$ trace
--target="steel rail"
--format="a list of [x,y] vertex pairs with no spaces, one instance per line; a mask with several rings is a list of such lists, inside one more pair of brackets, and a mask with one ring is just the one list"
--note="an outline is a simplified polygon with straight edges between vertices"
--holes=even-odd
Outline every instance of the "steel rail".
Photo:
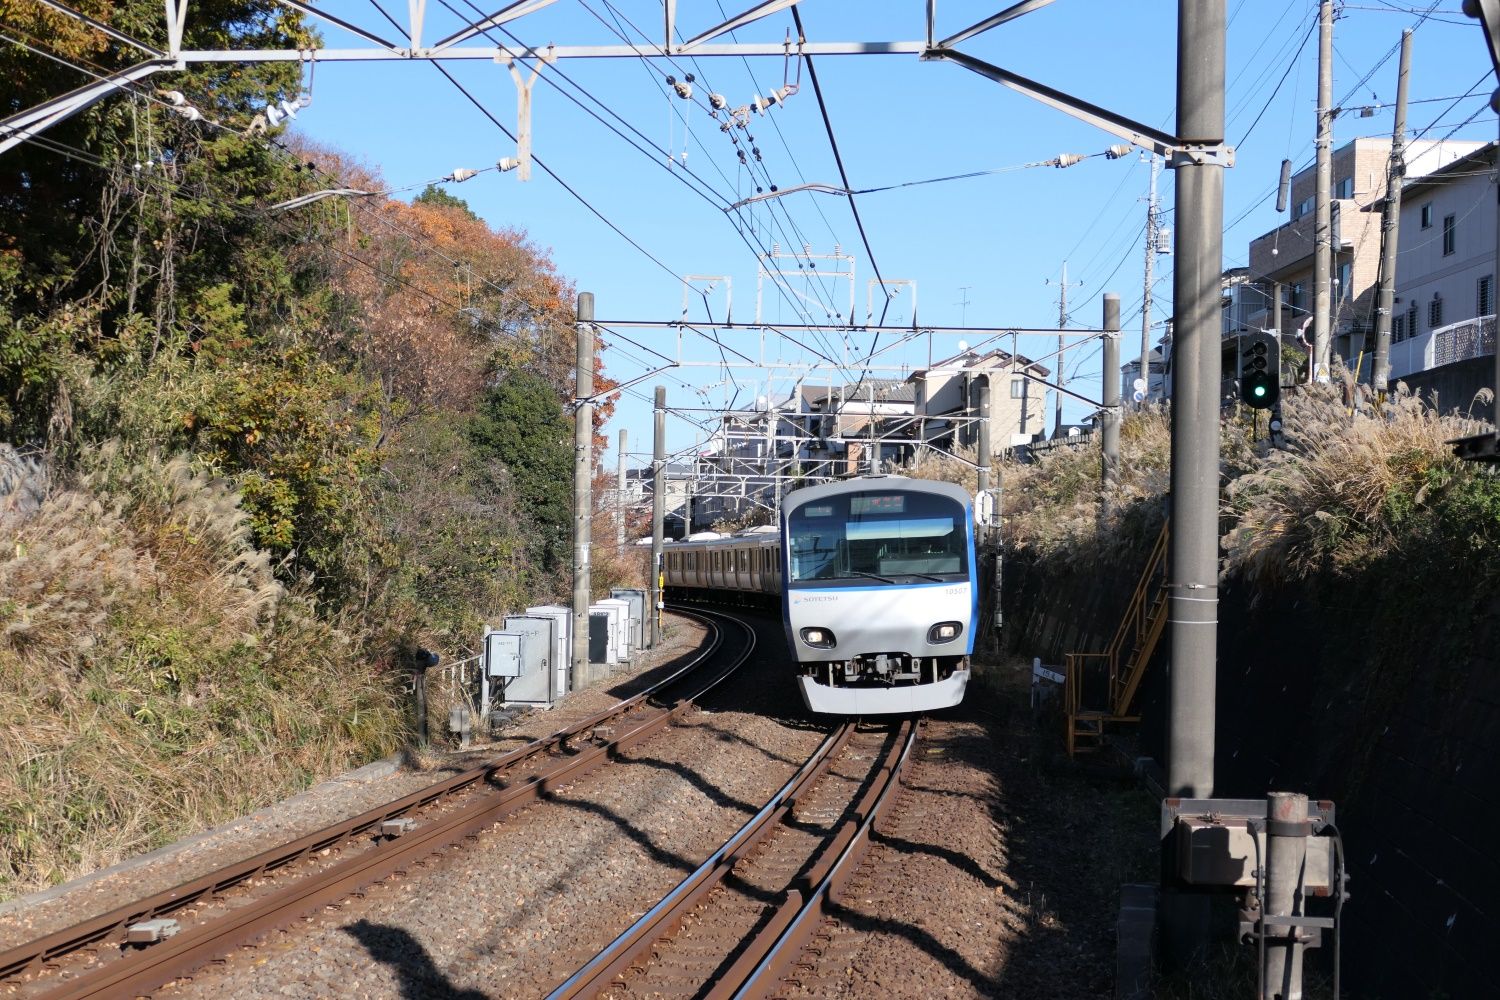
[[[563,1000],[604,995],[617,983],[617,977],[630,971],[659,940],[681,927],[684,918],[697,909],[751,850],[765,842],[790,815],[796,801],[829,772],[840,751],[849,744],[857,724],[851,721],[832,733],[799,770],[738,832],[633,924],[548,995],[548,1000]],[[807,871],[799,876],[724,973],[707,985],[701,996],[709,1000],[740,995],[769,968],[769,984],[783,965],[775,961],[779,950],[799,951],[803,938],[787,933],[811,910],[821,911],[821,903],[834,879],[842,886],[841,872],[853,871],[872,826],[897,783],[918,733],[915,718],[904,719],[880,766],[874,771],[850,813],[814,853]]]
[[[891,792],[900,785],[900,777],[918,737],[918,719],[907,719],[905,737],[883,766],[884,781],[871,784],[859,808],[860,822],[842,827],[836,840],[837,850],[826,850],[806,880],[813,888],[804,894],[799,888],[788,892],[786,901],[724,978],[722,986],[708,995],[746,1000],[770,996],[790,966],[810,942],[827,908],[847,884],[868,851],[871,833],[893,798]],[[741,968],[753,962],[755,967],[741,972]]]
[[855,725],[851,720],[830,733],[792,778],[748,821],[698,867],[636,921],[548,995],[548,1000],[568,1000],[575,997],[596,995],[607,988],[613,979],[631,966],[662,934],[668,932],[732,871],[737,862],[789,817],[797,796],[827,772],[854,732]]
[[704,685],[672,706],[656,711],[617,739],[577,752],[556,767],[511,785],[495,777],[501,771],[547,753],[570,753],[569,742],[648,704],[648,700],[713,656],[723,646],[723,631],[707,615],[682,611],[713,629],[711,643],[675,672],[640,693],[542,739],[380,807],[137,902],[116,909],[0,954],[0,980],[118,934],[134,922],[177,910],[261,874],[275,870],[329,847],[377,830],[379,825],[481,782],[493,783],[500,794],[485,796],[426,827],[420,827],[232,913],[209,920],[143,950],[137,958],[115,962],[68,980],[46,996],[68,997],[118,995],[127,989],[144,992],[285,920],[288,906],[306,912],[398,871],[405,865],[478,830],[565,782],[574,780],[631,745],[652,736],[746,661],[755,647],[755,632],[732,618],[726,619],[746,629],[747,643],[741,655]]

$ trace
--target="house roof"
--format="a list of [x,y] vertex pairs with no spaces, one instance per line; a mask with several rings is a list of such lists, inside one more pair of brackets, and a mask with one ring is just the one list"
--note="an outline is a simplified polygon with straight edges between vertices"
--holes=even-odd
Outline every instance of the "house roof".
[[1463,156],[1457,158],[1437,169],[1414,178],[1409,178],[1404,182],[1403,191],[1407,193],[1450,181],[1456,175],[1479,169],[1488,170],[1495,158],[1496,143],[1488,143],[1483,146]]
[[839,386],[803,386],[803,396],[809,403],[826,402],[829,398],[841,395],[843,400],[853,403],[865,402],[872,390],[876,402],[915,402],[914,389],[905,380],[884,378],[862,378],[857,381]]
[[983,353],[967,350],[933,363],[929,368],[916,371],[908,378],[909,382],[926,375],[928,371],[947,368],[959,368],[968,369],[1001,367],[1011,365],[1028,369],[1032,373],[1044,377],[1051,374],[1049,369],[1023,355],[1015,354],[996,348]]

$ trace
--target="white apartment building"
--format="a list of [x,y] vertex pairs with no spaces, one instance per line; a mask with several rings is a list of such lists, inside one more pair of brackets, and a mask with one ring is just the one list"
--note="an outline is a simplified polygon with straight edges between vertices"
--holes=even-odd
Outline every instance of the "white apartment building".
[[[1369,375],[1380,250],[1381,215],[1391,144],[1388,138],[1357,138],[1332,153],[1333,307],[1332,351],[1354,365],[1363,354],[1365,377]],[[1244,318],[1253,328],[1280,329],[1289,344],[1313,308],[1315,168],[1310,167],[1295,174],[1290,185],[1289,222],[1250,241],[1248,278],[1267,292],[1266,303],[1280,300],[1282,309],[1247,313]],[[1481,149],[1483,142],[1453,140],[1417,140],[1407,145],[1405,185],[1409,190],[1422,179]]]
[[1496,146],[1489,144],[1403,185],[1390,355],[1392,380],[1475,357],[1495,353],[1496,231],[1500,201],[1494,177]]

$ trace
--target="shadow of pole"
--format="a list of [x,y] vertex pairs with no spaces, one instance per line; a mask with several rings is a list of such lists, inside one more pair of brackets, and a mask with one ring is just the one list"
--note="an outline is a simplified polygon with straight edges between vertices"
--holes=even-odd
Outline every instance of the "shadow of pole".
[[363,946],[373,959],[392,968],[398,977],[403,1000],[493,1000],[483,992],[455,987],[416,938],[403,928],[360,920],[342,929]]

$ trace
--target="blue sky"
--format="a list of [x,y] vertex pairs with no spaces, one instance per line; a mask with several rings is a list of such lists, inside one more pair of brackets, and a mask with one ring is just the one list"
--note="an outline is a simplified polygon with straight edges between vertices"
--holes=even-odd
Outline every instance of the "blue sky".
[[[533,152],[595,209],[657,259],[649,260],[540,169],[528,183],[494,171],[448,188],[492,224],[526,230],[579,289],[595,292],[599,320],[672,320],[682,311],[681,274],[731,275],[736,322],[754,317],[758,246],[810,243],[815,254],[837,245],[856,255],[856,313],[863,318],[871,267],[845,198],[805,192],[742,210],[737,219],[690,189],[680,167],[666,168],[668,147],[725,202],[754,194],[756,184],[840,183],[808,72],[797,95],[750,124],[765,170],[746,170],[707,109],[664,95],[664,76],[694,72],[697,97],[720,91],[734,108],[798,75],[780,57],[646,63],[637,59],[564,61],[558,69],[638,130],[653,155],[637,151],[542,80],[534,87]],[[1123,359],[1138,355],[1147,164],[1134,153],[1119,160],[1096,156],[1066,169],[1038,167],[859,196],[857,203],[881,276],[915,282],[919,322],[944,325],[1048,327],[1056,325],[1059,271],[1068,260],[1070,311],[1078,326],[1098,326],[1102,291],[1117,291],[1123,299]],[[1099,154],[1116,139],[959,68],[906,56],[828,57],[815,63],[841,156],[855,190],[1042,161],[1062,153]],[[1311,160],[1316,76],[1316,0],[1229,0],[1228,139],[1238,147],[1238,164],[1226,176],[1225,266],[1245,264],[1250,239],[1284,221],[1274,212],[1274,187],[1283,157],[1300,167]],[[406,187],[515,154],[514,144],[429,64],[321,64],[299,130],[377,167],[391,187]],[[961,45],[972,55],[1170,132],[1174,117],[1176,3],[1171,0],[1063,0]],[[1455,137],[1491,140],[1496,120],[1484,103],[1495,85],[1479,24],[1461,15],[1459,0],[1442,0],[1414,37],[1410,126],[1435,139],[1474,116]],[[1386,104],[1371,117],[1343,114],[1335,125],[1335,142],[1390,133],[1398,67],[1391,50],[1431,0],[1367,0],[1339,5],[1333,94],[1345,107]],[[561,0],[508,26],[525,44],[608,44],[661,31],[661,0]],[[671,405],[713,407],[788,390],[787,379],[768,386],[762,373],[695,368],[670,371],[621,397],[610,433],[629,428],[633,465],[649,450],[651,385],[665,384]],[[915,40],[924,34],[922,0],[805,0],[800,6],[809,41]],[[504,66],[481,61],[446,64],[456,79],[512,130],[516,119],[516,91]],[[725,334],[725,343],[751,357],[806,362],[807,351],[742,331]],[[635,379],[652,359],[644,350],[606,335],[605,366],[616,379]],[[938,34],[951,33],[1005,7],[1006,3],[938,3]],[[1068,379],[1091,396],[1099,387],[1097,343],[1069,352]],[[719,0],[678,0],[679,26],[690,34],[722,20]],[[394,31],[369,0],[342,0],[326,8],[389,38]],[[737,32],[739,41],[781,41],[793,22],[785,11]],[[1154,314],[1158,323],[1170,311],[1172,258],[1158,258]],[[442,0],[429,0],[427,40],[443,37],[459,24]],[[802,278],[790,282],[812,298],[847,302],[848,286]],[[799,321],[795,307],[767,286],[763,316],[772,321]],[[635,330],[628,336],[671,357],[679,355],[676,335]],[[689,447],[699,431],[685,419],[669,420],[669,446]],[[705,361],[720,356],[712,343],[688,335],[680,356]],[[924,364],[926,340],[887,357],[893,363]],[[889,311],[888,322],[911,323],[909,288]],[[1166,225],[1171,226],[1172,175],[1165,169],[1159,181]],[[1036,338],[1019,346],[1035,358],[1053,353],[1056,338]],[[957,351],[960,335],[933,338],[937,357]],[[327,26],[324,44],[348,48],[355,41]],[[1065,417],[1079,420],[1088,408],[1069,400]],[[381,0],[402,21],[406,4]],[[721,8],[735,14],[749,3],[726,0]],[[458,11],[475,14],[465,0],[447,0]]]

